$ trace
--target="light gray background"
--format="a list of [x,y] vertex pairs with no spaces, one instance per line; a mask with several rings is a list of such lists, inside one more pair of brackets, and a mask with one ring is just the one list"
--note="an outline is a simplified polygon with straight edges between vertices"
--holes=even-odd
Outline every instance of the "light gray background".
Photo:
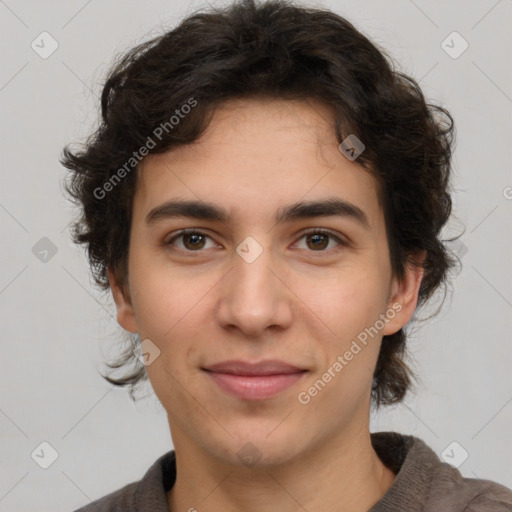
[[[141,477],[156,458],[172,447],[166,416],[154,395],[134,405],[124,390],[113,389],[97,374],[105,357],[115,355],[116,327],[112,303],[105,302],[92,286],[84,254],[71,243],[67,227],[74,213],[63,197],[61,181],[65,173],[57,160],[64,144],[84,137],[96,121],[101,79],[116,54],[174,25],[180,18],[205,4],[201,2],[157,0],[68,1],[0,0],[0,33],[2,53],[0,76],[1,135],[0,250],[1,389],[0,408],[0,511],[71,510]],[[393,430],[420,436],[439,454],[455,440],[470,454],[459,470],[466,476],[491,479],[512,487],[512,419],[511,338],[512,316],[511,218],[512,206],[511,139],[512,76],[509,53],[512,47],[512,1],[333,0],[316,2],[345,16],[399,60],[402,69],[419,80],[427,97],[448,107],[457,122],[458,142],[454,157],[456,222],[451,223],[450,233],[466,228],[462,246],[456,247],[465,268],[454,280],[454,292],[446,301],[444,312],[414,333],[410,346],[414,366],[423,381],[403,405],[383,411],[372,419],[372,430]],[[43,30],[49,32],[60,46],[48,59],[42,59],[30,46]],[[59,456],[48,469],[41,469],[30,456],[43,440],[51,444]],[[469,43],[469,48],[455,60],[444,51],[440,43],[455,30]],[[50,238],[58,252],[44,263],[31,250],[42,237]],[[460,49],[459,42],[448,39],[448,44]],[[453,454],[460,458],[460,447]]]

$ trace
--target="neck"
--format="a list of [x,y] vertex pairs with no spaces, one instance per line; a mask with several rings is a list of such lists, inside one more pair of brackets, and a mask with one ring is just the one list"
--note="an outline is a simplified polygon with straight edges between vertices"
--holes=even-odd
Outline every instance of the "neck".
[[395,474],[383,464],[372,447],[369,429],[343,433],[306,453],[301,453],[296,462],[257,469],[229,465],[210,456],[187,438],[173,430],[173,438],[175,445],[177,472],[176,482],[168,494],[169,511],[233,512],[243,510],[247,512],[295,512],[299,510],[324,510],[350,512],[366,512],[383,496],[394,480]]

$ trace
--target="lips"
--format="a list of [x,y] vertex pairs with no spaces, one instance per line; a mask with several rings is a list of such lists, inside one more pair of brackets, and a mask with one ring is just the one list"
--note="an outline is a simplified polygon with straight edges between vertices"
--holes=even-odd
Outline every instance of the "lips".
[[227,361],[211,365],[203,369],[206,373],[218,386],[224,392],[243,400],[261,400],[270,398],[284,391],[301,379],[309,371],[285,362],[277,360],[269,360],[256,363],[250,363],[239,360],[235,361]]
[[228,361],[217,363],[204,368],[207,371],[211,371],[217,373],[231,374],[245,376],[257,376],[276,375],[296,373],[302,372],[306,370],[280,360],[268,360],[255,363],[251,363],[240,360],[232,360]]

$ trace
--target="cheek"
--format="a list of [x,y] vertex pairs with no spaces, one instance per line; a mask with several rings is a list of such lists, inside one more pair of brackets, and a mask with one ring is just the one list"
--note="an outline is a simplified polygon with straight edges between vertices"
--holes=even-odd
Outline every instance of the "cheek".
[[[320,414],[345,415],[349,411],[354,411],[370,392],[374,371],[380,348],[381,333],[375,330],[375,325],[386,306],[386,288],[376,272],[353,272],[340,275],[334,285],[325,287],[322,293],[315,293],[315,305],[311,308],[329,329],[330,335],[319,341],[319,349],[324,352],[321,357],[322,365],[315,379],[323,379],[322,374],[329,373],[324,379],[332,379],[322,392],[322,398],[315,402]],[[324,407],[328,408],[329,412],[324,411]]]
[[188,393],[184,391],[184,383],[188,382],[186,388],[189,393],[193,391],[189,373],[191,362],[199,361],[201,353],[201,343],[197,342],[204,338],[204,312],[201,308],[205,307],[204,287],[191,286],[177,278],[163,278],[163,274],[156,276],[145,272],[143,284],[139,282],[137,300],[134,304],[141,339],[149,338],[159,349],[159,356],[146,370],[155,393],[162,403],[176,403],[182,408],[186,407]]
[[386,301],[388,290],[384,279],[378,268],[368,264],[337,269],[315,279],[311,276],[305,279],[296,279],[294,286],[298,296],[302,298],[312,312],[321,320],[338,336],[342,336],[344,340],[358,335],[359,331],[374,324],[386,306]]
[[150,379],[157,376],[156,372],[166,368],[177,377],[186,371],[186,362],[199,360],[200,345],[199,340],[205,339],[206,308],[211,307],[207,291],[215,285],[215,278],[195,277],[185,276],[176,268],[158,268],[155,264],[138,267],[143,269],[138,275],[134,273],[132,283],[135,293],[133,302],[140,338],[149,339],[160,349],[160,356],[153,366],[147,368]]
[[204,292],[191,282],[189,276],[184,276],[179,267],[173,265],[160,254],[155,255],[148,250],[135,250],[130,255],[130,287],[132,291],[133,304],[140,336],[163,341],[167,338],[172,336],[174,331],[183,325],[188,312],[193,310],[194,306],[198,304]]

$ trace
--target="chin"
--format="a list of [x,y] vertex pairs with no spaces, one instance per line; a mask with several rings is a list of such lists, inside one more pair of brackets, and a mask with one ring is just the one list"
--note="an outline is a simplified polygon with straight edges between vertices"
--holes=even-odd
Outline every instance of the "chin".
[[238,466],[244,466],[250,468],[269,468],[293,462],[294,458],[299,456],[300,449],[298,445],[298,439],[300,439],[300,432],[297,432],[297,438],[293,435],[282,425],[276,427],[280,423],[274,421],[273,426],[267,429],[257,428],[240,428],[228,441],[228,445],[226,450],[222,450],[218,455],[226,459],[227,463]]

